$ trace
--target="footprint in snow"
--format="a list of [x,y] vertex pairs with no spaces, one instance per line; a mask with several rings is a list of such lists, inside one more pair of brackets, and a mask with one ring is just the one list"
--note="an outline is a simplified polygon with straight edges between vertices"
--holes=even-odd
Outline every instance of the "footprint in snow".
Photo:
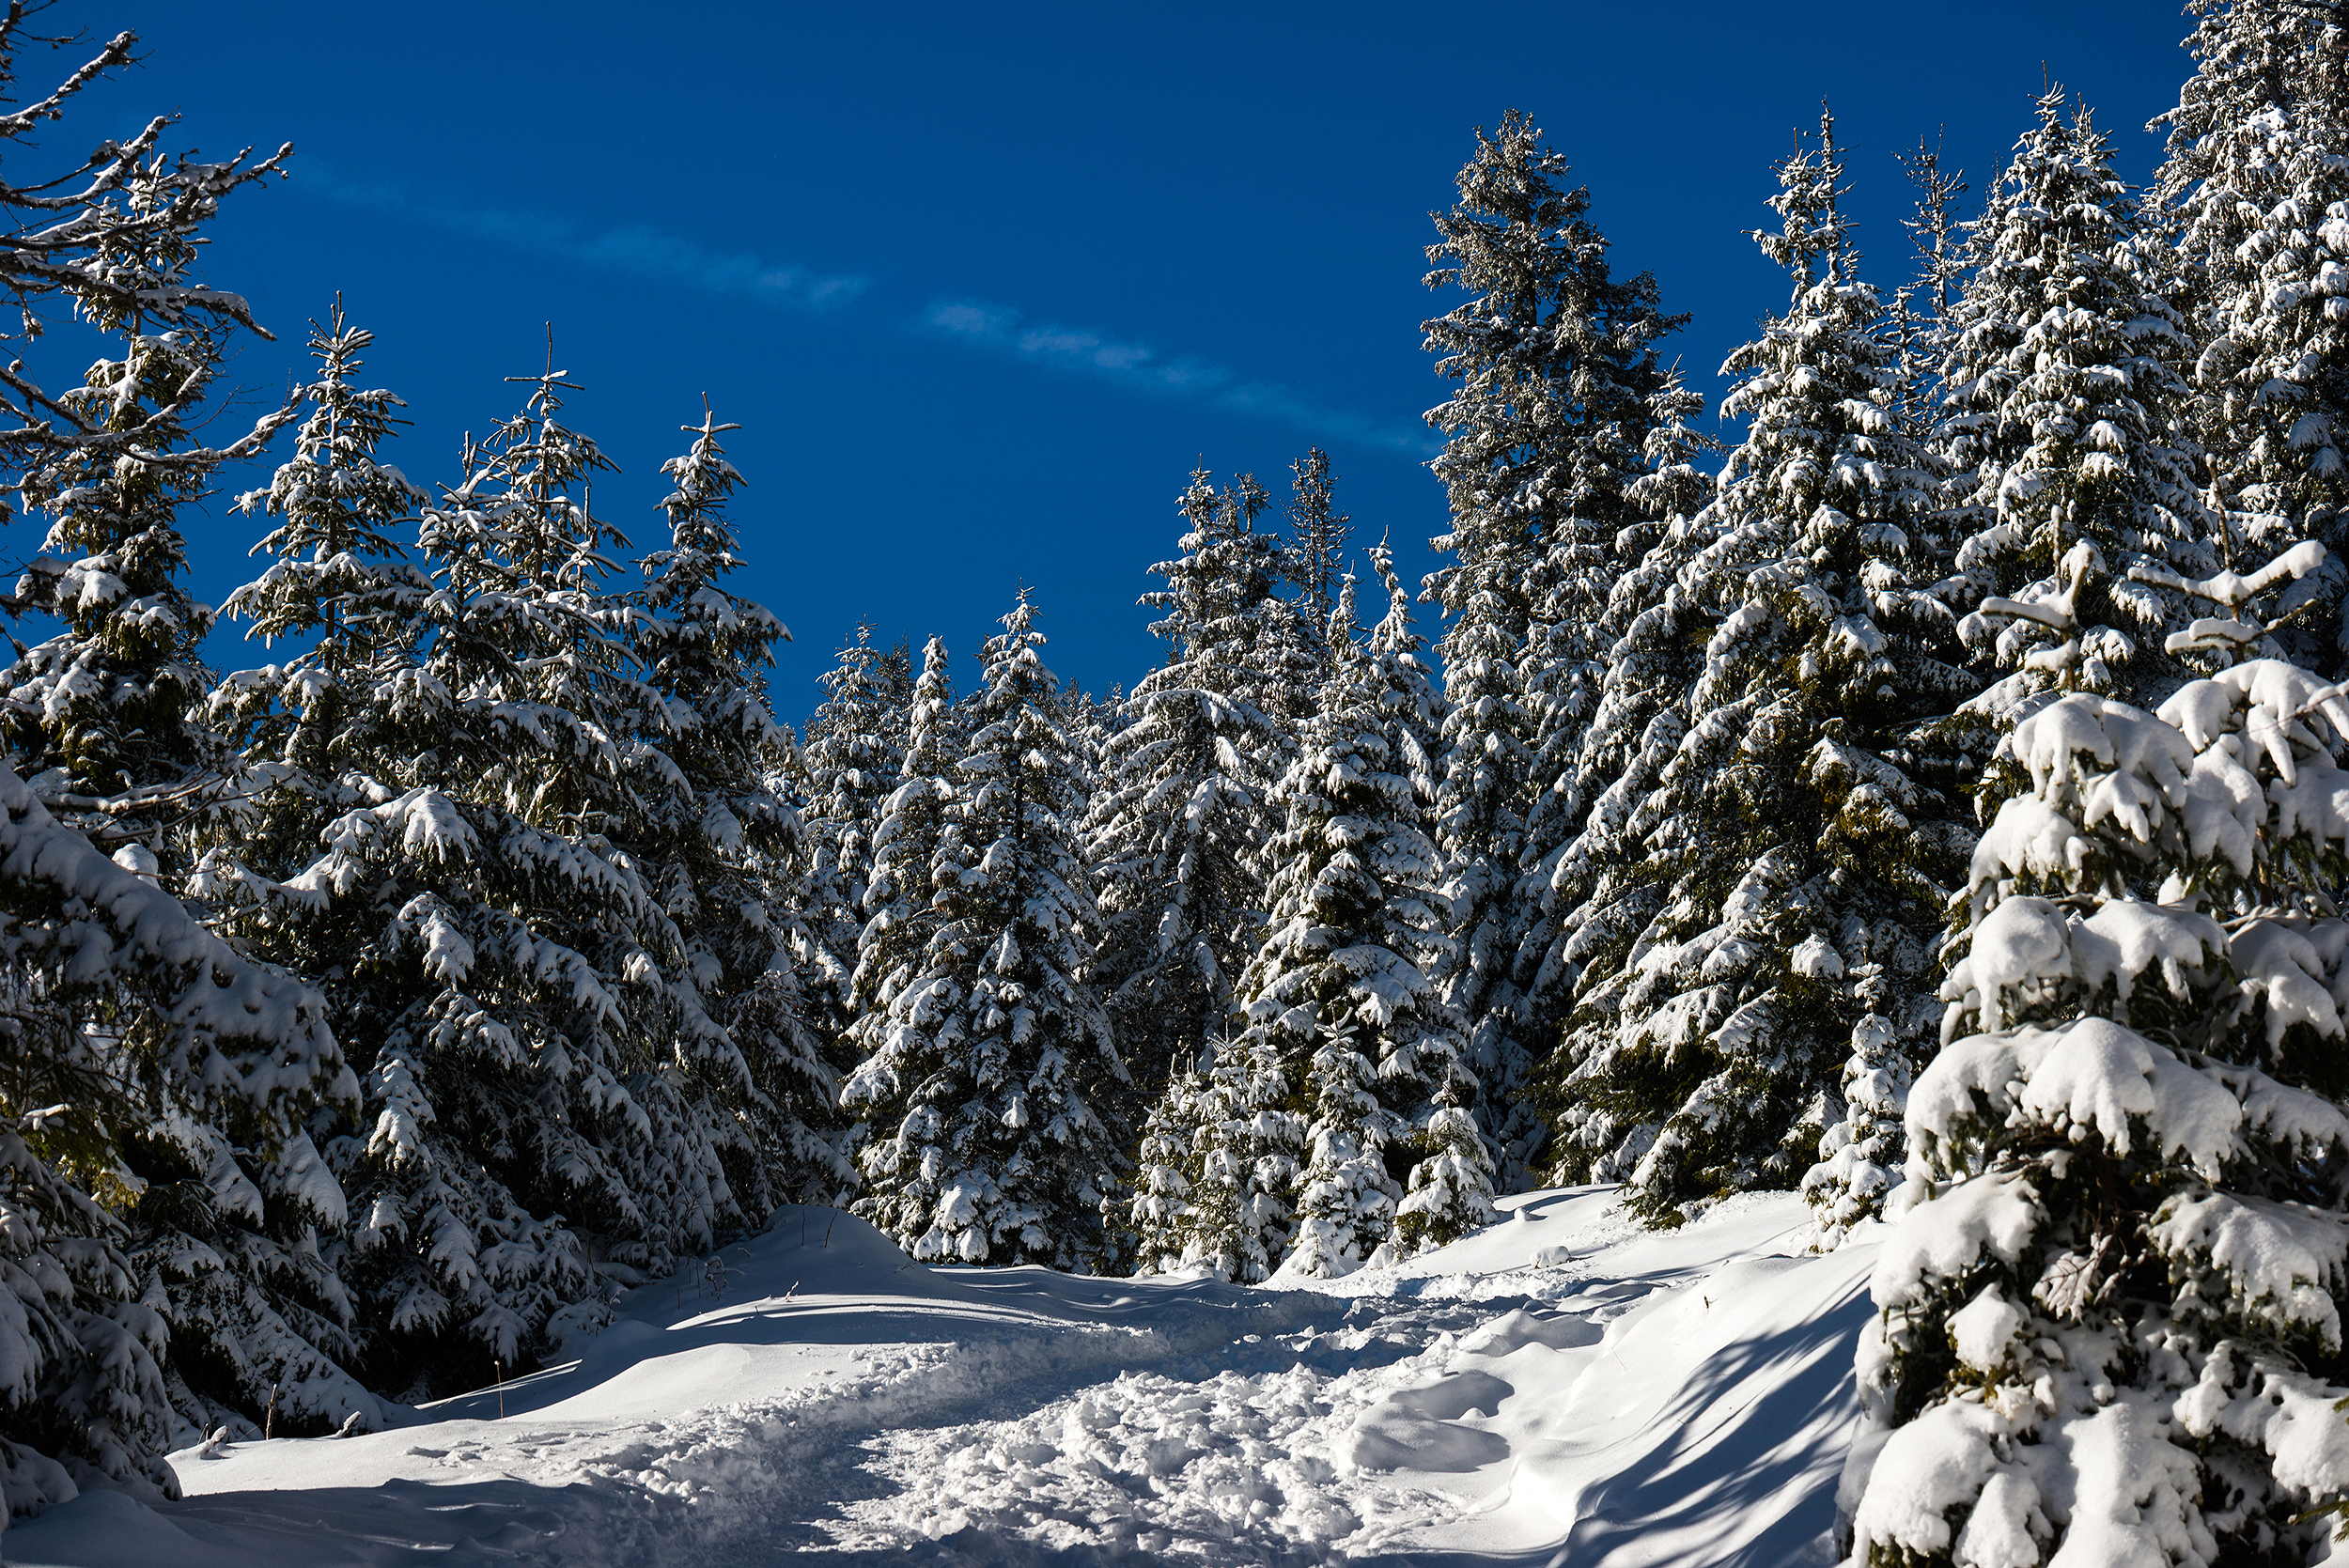
[[1457,1419],[1471,1411],[1489,1416],[1498,1413],[1500,1403],[1515,1391],[1510,1384],[1482,1372],[1455,1373],[1425,1388],[1398,1389],[1361,1413],[1341,1446],[1340,1455],[1354,1470],[1406,1470],[1452,1473],[1471,1471],[1510,1455],[1508,1441],[1498,1434],[1460,1424]]

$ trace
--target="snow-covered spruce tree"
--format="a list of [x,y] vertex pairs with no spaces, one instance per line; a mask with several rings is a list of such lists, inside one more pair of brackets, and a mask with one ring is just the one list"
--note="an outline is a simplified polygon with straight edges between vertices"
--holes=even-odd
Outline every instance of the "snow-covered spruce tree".
[[1104,1257],[1103,1196],[1116,1185],[1117,1140],[1095,1109],[1124,1078],[1106,1012],[1081,972],[1097,916],[1074,831],[1083,802],[1074,786],[1073,756],[1055,679],[1042,662],[1034,610],[1025,594],[984,651],[985,671],[932,875],[938,923],[919,970],[890,1004],[892,1030],[847,1084],[843,1102],[873,1129],[860,1158],[867,1186],[854,1207],[922,1260],[1092,1268]]
[[2083,108],[2067,121],[2061,87],[2049,89],[1971,235],[1973,270],[1952,309],[1943,379],[1948,411],[1935,439],[1951,464],[1956,575],[1942,592],[1977,607],[1960,631],[1998,679],[1968,706],[1992,726],[2034,694],[2074,684],[2133,700],[2156,698],[2185,675],[2161,650],[2164,635],[2183,624],[2183,597],[2131,577],[2132,567],[2163,565],[2198,577],[2219,565],[2179,421],[2186,392],[2177,365],[2186,349],[2177,313],[2155,292],[2137,246],[2137,205],[2114,171],[2109,145]]
[[957,767],[968,750],[952,691],[948,653],[941,638],[929,638],[913,691],[900,783],[882,802],[880,818],[872,832],[872,873],[865,899],[866,922],[859,937],[852,993],[857,1017],[850,1034],[861,1058],[882,1049],[893,1028],[892,1008],[898,996],[921,972],[941,921],[933,879],[950,808],[957,796]]
[[1447,999],[1468,1023],[1483,1122],[1504,1152],[1505,1179],[1516,1186],[1540,1135],[1524,1091],[1554,1035],[1564,1003],[1543,963],[1550,945],[1542,893],[1582,813],[1572,764],[1596,703],[1602,647],[1592,634],[1626,560],[1617,536],[1641,518],[1626,490],[1643,472],[1642,447],[1664,376],[1654,343],[1686,319],[1661,314],[1653,277],[1614,278],[1583,188],[1565,188],[1566,163],[1522,114],[1512,110],[1456,177],[1460,201],[1434,218],[1440,239],[1427,248],[1429,287],[1464,289],[1473,298],[1423,327],[1440,373],[1460,384],[1427,418],[1447,439],[1432,467],[1448,489],[1453,528],[1433,544],[1454,559],[1427,579],[1427,594],[1450,618],[1440,642],[1448,704],[1437,831],[1455,907],[1453,952],[1440,974]]
[[[1327,452],[1315,446],[1293,465],[1293,497],[1288,511],[1291,533],[1289,576],[1299,591],[1296,606],[1304,625],[1317,631],[1327,628],[1346,577],[1350,517],[1338,509],[1334,497],[1334,483]],[[1333,660],[1346,651],[1334,647],[1326,650]]]
[[[1455,1013],[1433,1011],[1434,995],[1422,991],[1376,1026],[1389,1042],[1398,1037],[1394,1022],[1408,1013],[1427,1020],[1410,1066],[1428,1096],[1410,1105],[1412,1126],[1404,1143],[1410,1157],[1389,1252],[1402,1256],[1440,1246],[1492,1219],[1496,1170],[1473,1108],[1478,1082],[1466,1067],[1464,1052],[1450,1054],[1462,1021]],[[1410,779],[1418,805],[1432,812],[1443,706],[1391,555],[1383,541],[1369,556],[1389,598],[1388,612],[1370,634],[1365,666],[1348,673],[1369,691],[1390,756]],[[1439,861],[1413,859],[1432,850],[1432,815],[1413,822],[1400,796],[1396,798],[1405,832],[1381,840],[1391,850],[1374,861],[1374,869],[1390,903],[1390,918],[1382,935],[1406,943],[1416,917],[1420,974],[1429,981],[1447,943]],[[1382,1081],[1402,1058],[1392,1048],[1377,1063]],[[1405,835],[1413,827],[1430,835],[1423,846]],[[1392,972],[1397,983],[1408,980],[1408,967],[1398,965]],[[1369,1028],[1377,1009],[1365,1006],[1360,1011]]]
[[[2210,498],[2228,514],[2235,547],[2306,536],[2343,549],[2341,511],[2349,500],[2349,177],[2341,150],[2349,144],[2349,19],[2333,0],[2193,0],[2196,31],[2186,42],[2197,65],[2174,110],[2153,122],[2169,130],[2169,155],[2155,182],[2152,201],[2169,291],[2186,312],[2194,352],[2191,429],[2208,463]],[[2330,671],[2343,659],[2338,644],[2314,649]]]
[[329,1256],[358,1296],[363,1364],[373,1384],[422,1395],[536,1351],[551,1314],[590,1294],[590,1265],[630,1281],[746,1219],[725,1175],[722,1135],[674,1092],[679,1058],[724,1038],[682,979],[687,939],[666,911],[644,846],[662,843],[659,826],[700,821],[688,776],[667,753],[668,699],[634,676],[629,633],[642,614],[606,590],[614,532],[587,511],[584,486],[609,465],[591,441],[559,422],[564,380],[533,376],[525,409],[465,450],[466,479],[422,514],[419,557],[434,586],[397,641],[379,649],[337,754],[357,801],[323,827],[324,854],[271,880],[255,874],[234,931],[257,952],[324,981],[339,1032],[364,1074],[365,1115],[324,1151],[351,1199],[351,1233]]
[[2337,767],[2349,729],[2342,693],[2294,665],[2262,659],[2187,683],[2152,714],[2091,693],[2068,693],[2017,724],[1991,781],[2002,801],[1974,860],[1942,1050],[1909,1094],[1904,1213],[1879,1257],[1858,1362],[1864,1418],[1841,1494],[1852,1563],[2307,1561],[2349,1498],[2349,1429],[2341,1419],[2341,1305],[2349,1287],[2349,1120],[2341,1113],[2342,959],[2349,939],[2331,894],[2349,867],[2349,777]]
[[1909,532],[1923,500],[1915,445],[1892,420],[1897,367],[1875,291],[1860,281],[1843,217],[1841,156],[1825,116],[1819,143],[1780,164],[1781,229],[1756,237],[1794,281],[1790,308],[1727,363],[1739,380],[1724,408],[1750,418],[1748,439],[1731,454],[1702,532],[1710,536],[1680,579],[1713,628],[1677,749],[1635,817],[1644,863],[1629,879],[1661,889],[1660,906],[1611,972],[1585,971],[1570,1039],[1555,1172],[1564,1180],[1622,1179],[1634,1212],[1664,1225],[1726,1192],[1796,1183],[1815,1160],[1819,1136],[1843,1114],[1839,1079],[1856,1025],[1877,1015],[1921,1052],[1931,1039],[1930,986],[1942,898],[1971,839],[1953,800],[1921,778],[1907,746],[1915,725],[1947,707],[1963,678],[1941,657],[1953,649],[1946,612],[1919,586],[1933,564],[1916,559]]
[[[1906,428],[1923,431],[1933,422],[1938,375],[1947,353],[1952,310],[1971,260],[1957,204],[1968,189],[1962,171],[1944,171],[1938,147],[1921,142],[1915,152],[1900,155],[1899,161],[1916,194],[1916,209],[1902,224],[1909,235],[1918,271],[1911,284],[1897,293],[1888,308],[1888,328],[1898,350],[1900,399],[1895,415]],[[1937,456],[1937,449],[1928,441],[1925,453],[1929,460]]]
[[651,797],[669,813],[651,815],[638,855],[685,947],[677,992],[687,1026],[677,1037],[677,1058],[661,1076],[683,1118],[708,1129],[743,1219],[754,1222],[782,1203],[828,1202],[854,1184],[836,1110],[837,1079],[826,1061],[792,940],[799,912],[786,907],[801,831],[799,816],[764,781],[791,750],[790,737],[771,713],[766,682],[774,643],[790,635],[777,616],[726,586],[740,566],[739,530],[723,510],[741,475],[725,458],[718,437],[739,427],[718,424],[708,411],[689,451],[662,465],[675,489],[664,500],[670,547],[646,557],[633,640],[643,680],[664,705],[668,753],[686,788]]
[[[338,752],[353,714],[365,711],[367,680],[377,657],[419,609],[430,582],[408,562],[395,535],[407,533],[428,496],[377,454],[402,421],[403,401],[389,391],[353,384],[374,334],[349,322],[338,300],[325,326],[314,323],[308,348],[319,366],[315,380],[296,391],[296,404],[310,411],[297,430],[293,456],[276,470],[268,488],[241,495],[235,509],[278,520],[251,553],[271,558],[260,576],[227,596],[221,613],[248,622],[245,637],[272,647],[282,639],[303,646],[287,664],[234,674],[212,694],[209,712],[244,759],[255,799],[227,836],[263,862],[276,850],[301,854],[316,844],[318,798],[338,788]],[[288,806],[294,819],[283,829],[269,814]]]
[[[398,397],[352,384],[372,334],[348,323],[338,307],[309,343],[319,372],[295,397],[310,411],[269,488],[241,496],[237,508],[280,520],[255,551],[273,558],[258,579],[233,593],[223,608],[265,642],[298,639],[310,644],[288,664],[229,675],[211,695],[208,718],[243,759],[236,793],[192,838],[198,858],[186,888],[225,931],[239,931],[235,911],[257,896],[248,867],[263,867],[259,887],[313,859],[323,826],[363,800],[339,761],[349,726],[366,708],[373,659],[419,606],[430,584],[401,558],[390,536],[426,498],[376,454],[397,422]],[[181,1434],[257,1425],[273,1405],[280,1426],[294,1433],[334,1429],[355,1412],[380,1425],[383,1411],[345,1369],[359,1354],[350,1296],[323,1253],[349,1220],[343,1193],[307,1135],[283,1151],[241,1146],[188,1117],[168,1117],[131,1143],[125,1164],[147,1187],[132,1215],[133,1265],[171,1327],[174,1367],[169,1388]]]
[[1640,550],[1639,562],[1617,578],[1599,630],[1608,646],[1598,702],[1576,761],[1576,791],[1587,802],[1580,831],[1558,857],[1548,893],[1557,937],[1546,962],[1562,967],[1569,982],[1595,967],[1603,974],[1657,908],[1652,890],[1631,875],[1642,863],[1635,811],[1659,782],[1685,732],[1685,698],[1703,670],[1703,644],[1711,626],[1703,608],[1680,580],[1710,539],[1714,479],[1696,461],[1719,444],[1688,424],[1703,404],[1674,374],[1657,395],[1656,418],[1646,443],[1651,472],[1634,484],[1632,494],[1653,520],[1618,536],[1626,550]]
[[1879,1216],[1898,1179],[1906,1156],[1903,1128],[1914,1069],[1909,1051],[1886,1017],[1873,1013],[1862,1017],[1852,1030],[1850,1056],[1843,1068],[1841,1084],[1844,1117],[1827,1128],[1819,1143],[1819,1160],[1802,1180],[1801,1191],[1813,1207],[1817,1247],[1824,1251],[1839,1244],[1858,1222]]
[[[0,770],[0,1483],[9,1514],[34,1512],[94,1483],[176,1497],[178,1485],[163,1456],[177,1442],[164,1321],[132,1262],[122,1210],[139,1205],[138,1181],[125,1172],[126,1145],[166,1118],[281,1164],[315,1163],[303,1127],[320,1099],[350,1104],[358,1094],[314,990],[232,952],[151,880],[115,863],[80,833],[59,823],[10,770]],[[374,1403],[344,1378],[341,1386],[355,1412]]]
[[[1391,609],[1368,650],[1355,645],[1352,582],[1346,582],[1329,639],[1342,662],[1321,691],[1299,753],[1272,793],[1285,824],[1267,847],[1273,908],[1268,934],[1240,983],[1247,1029],[1233,1045],[1253,1076],[1275,1075],[1287,1086],[1303,1163],[1293,1190],[1270,1192],[1296,1215],[1285,1268],[1316,1277],[1348,1273],[1391,1241],[1401,1189],[1388,1167],[1408,1167],[1437,1094],[1472,1095],[1456,1025],[1427,973],[1445,947],[1439,862],[1426,828],[1435,786],[1430,754],[1438,723],[1434,686],[1384,547],[1372,554],[1390,590]],[[1201,1235],[1194,1245],[1201,1257],[1245,1253],[1233,1240]],[[1429,1216],[1429,1224],[1460,1230],[1485,1217]],[[1241,1221],[1251,1191],[1224,1218]],[[1235,1129],[1243,1140],[1261,1136],[1243,1121]]]
[[1103,746],[1101,783],[1084,821],[1086,858],[1098,891],[1103,928],[1091,976],[1107,999],[1135,1090],[1152,1096],[1223,1031],[1233,1008],[1233,985],[1255,948],[1267,902],[1260,852],[1278,821],[1267,797],[1284,765],[1291,738],[1258,700],[1274,682],[1263,663],[1271,614],[1294,615],[1275,596],[1283,558],[1278,538],[1254,527],[1253,483],[1219,494],[1200,470],[1179,501],[1186,524],[1178,557],[1152,567],[1167,583],[1140,600],[1164,613],[1151,629],[1168,643],[1168,661],[1138,683],[1127,703],[1128,722]]
[[1211,1041],[1199,1061],[1177,1073],[1154,1103],[1145,1121],[1127,1217],[1139,1272],[1203,1269],[1220,1279],[1248,1282],[1268,1279],[1286,1255],[1295,1230],[1292,1202],[1306,1148],[1305,1122],[1293,1109],[1298,1092],[1278,1055],[1258,1049],[1263,1039],[1227,1035]]
[[[104,143],[91,160],[91,186],[74,195],[7,193],[60,231],[85,230],[87,248],[37,260],[40,245],[15,254],[16,289],[29,328],[42,301],[63,293],[77,315],[117,345],[89,366],[81,386],[49,397],[12,366],[6,379],[23,418],[50,427],[0,438],[24,458],[14,485],[26,508],[52,519],[45,540],[16,587],[19,605],[63,621],[58,633],[21,652],[4,677],[0,716],[15,768],[54,808],[141,869],[185,864],[175,831],[226,791],[235,760],[200,716],[210,679],[199,652],[213,612],[191,599],[181,580],[186,553],[176,515],[223,463],[252,455],[294,411],[274,411],[232,446],[209,449],[196,437],[229,334],[240,325],[259,333],[241,302],[193,281],[203,228],[225,193],[275,170],[277,158],[253,167],[175,165],[154,150],[158,120],[129,149]],[[83,76],[128,56],[125,34]],[[7,120],[12,136],[46,116],[36,108]],[[5,22],[8,45],[21,37],[22,10]]]
[[816,945],[805,956],[823,1001],[827,1032],[843,1041],[860,1013],[852,994],[858,945],[870,882],[873,831],[882,816],[882,805],[901,781],[913,677],[907,647],[882,649],[873,644],[871,626],[860,623],[832,669],[820,677],[827,696],[810,719],[798,769],[805,828],[801,855],[803,911]]

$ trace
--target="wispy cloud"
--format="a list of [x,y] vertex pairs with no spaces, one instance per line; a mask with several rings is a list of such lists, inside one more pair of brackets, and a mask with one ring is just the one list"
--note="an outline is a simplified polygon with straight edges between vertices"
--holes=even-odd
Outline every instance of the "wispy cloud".
[[1276,419],[1324,438],[1421,456],[1431,454],[1439,445],[1423,426],[1325,407],[1285,386],[1248,379],[1232,368],[1190,356],[1166,357],[1146,345],[1115,339],[1093,331],[1048,324],[1024,325],[1020,312],[1003,304],[969,300],[935,301],[918,319],[922,328],[947,339],[1071,373],[1091,375],[1132,390],[1194,399],[1237,412]]
[[[465,207],[401,185],[348,179],[314,157],[305,161],[301,179],[305,191],[343,205],[366,208],[519,250],[639,279],[796,310],[817,312],[847,307],[869,292],[872,279],[861,272],[829,272],[742,253],[717,250],[641,224],[598,228],[562,216],[522,209]],[[1026,323],[1020,312],[1004,304],[941,298],[921,313],[914,323],[924,334],[965,348],[1101,380],[1131,392],[1192,400],[1236,412],[1285,423],[1319,440],[1424,457],[1439,444],[1421,424],[1328,407],[1288,387],[1249,378],[1230,367],[1192,356],[1168,356],[1144,344],[1072,327]]]
[[598,229],[559,216],[524,210],[464,208],[420,195],[398,185],[349,182],[313,160],[302,170],[304,188],[339,203],[374,209],[529,252],[558,257],[617,273],[780,306],[818,310],[845,305],[866,291],[870,279],[856,273],[825,273],[793,263],[776,262],[747,254],[713,250],[686,239],[639,225]]

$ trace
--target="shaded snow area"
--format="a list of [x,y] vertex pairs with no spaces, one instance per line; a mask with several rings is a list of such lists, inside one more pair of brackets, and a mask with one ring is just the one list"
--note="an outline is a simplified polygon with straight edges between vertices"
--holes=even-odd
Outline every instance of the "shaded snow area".
[[1781,1194],[1733,1199],[1678,1233],[1649,1234],[1616,1216],[1610,1189],[1578,1189],[1507,1200],[1502,1222],[1401,1267],[1249,1288],[1179,1278],[1097,1281],[1041,1270],[921,1267],[854,1219],[796,1209],[726,1257],[732,1271],[717,1296],[669,1281],[631,1292],[578,1362],[412,1412],[412,1425],[362,1436],[252,1443],[172,1456],[186,1499],[152,1509],[113,1493],[90,1493],[0,1537],[8,1561],[93,1568],[246,1568],[250,1564],[755,1564],[813,1551],[842,1560],[941,1563],[1772,1563],[1826,1561],[1835,1481],[1854,1413],[1850,1372],[1873,1246],[1806,1256],[1805,1205]]

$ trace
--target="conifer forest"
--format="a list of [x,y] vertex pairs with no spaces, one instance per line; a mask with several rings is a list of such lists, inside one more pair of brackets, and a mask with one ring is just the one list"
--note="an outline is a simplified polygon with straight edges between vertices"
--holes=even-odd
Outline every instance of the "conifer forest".
[[[2131,184],[2094,108],[2051,82],[1993,171],[1913,154],[1906,253],[1859,255],[1846,197],[1895,165],[1848,158],[1829,105],[1775,168],[1767,212],[1718,214],[1722,248],[1755,243],[1784,282],[1709,401],[1669,358],[1678,316],[1528,111],[1463,130],[1455,198],[1425,236],[1443,530],[1423,582],[1347,513],[1344,472],[1316,445],[1282,474],[1168,474],[1158,560],[1132,563],[1160,657],[1105,691],[1054,675],[1051,604],[1021,591],[982,648],[854,635],[809,712],[781,711],[768,675],[794,606],[753,603],[737,574],[778,526],[726,447],[757,410],[707,406],[687,387],[655,514],[614,480],[554,353],[496,386],[429,389],[476,411],[461,452],[401,451],[409,397],[369,379],[373,335],[320,258],[305,380],[257,412],[222,396],[238,344],[285,334],[201,261],[220,210],[303,170],[288,149],[197,162],[169,113],[78,160],[77,94],[142,57],[134,37],[12,0],[2,22],[0,455],[16,580],[0,697],[0,1483],[20,1523],[94,1488],[178,1498],[172,1453],[206,1442],[387,1431],[406,1409],[576,1358],[630,1291],[680,1279],[803,1207],[842,1210],[922,1265],[1300,1286],[1407,1265],[1491,1227],[1532,1191],[1599,1187],[1641,1233],[1676,1234],[1753,1193],[1799,1193],[1808,1254],[1874,1246],[1830,1547],[1851,1565],[2319,1561],[2349,1503],[2349,7],[2337,0],[2197,0],[2156,177]],[[230,502],[254,548],[249,580],[213,608],[192,598],[180,508]]]

